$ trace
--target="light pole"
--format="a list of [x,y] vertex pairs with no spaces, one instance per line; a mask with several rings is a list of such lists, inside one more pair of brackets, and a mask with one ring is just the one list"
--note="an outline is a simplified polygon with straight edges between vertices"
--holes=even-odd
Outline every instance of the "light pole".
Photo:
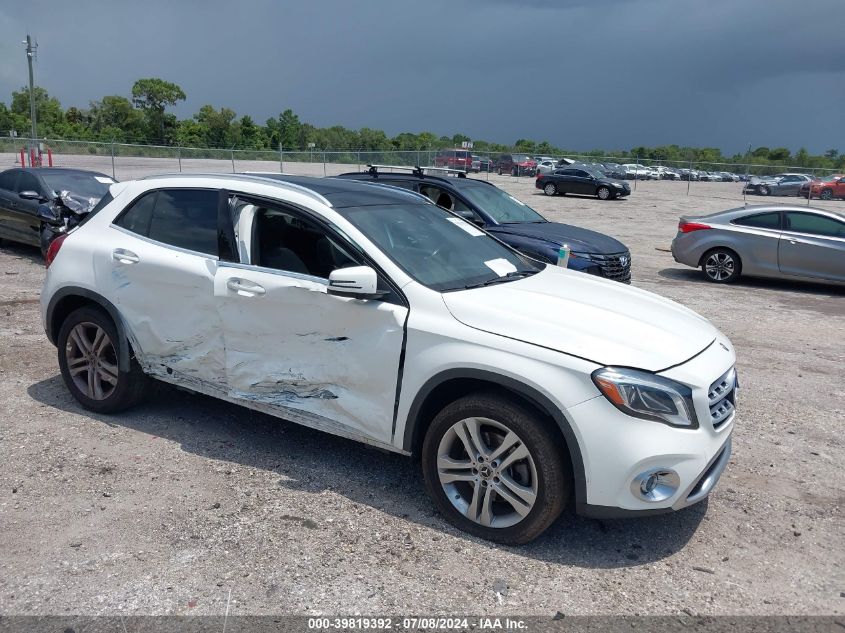
[[37,149],[36,105],[35,103],[34,86],[33,61],[35,57],[37,49],[37,43],[33,45],[30,34],[26,36],[26,51],[28,63],[29,79],[30,112],[31,116],[31,152]]

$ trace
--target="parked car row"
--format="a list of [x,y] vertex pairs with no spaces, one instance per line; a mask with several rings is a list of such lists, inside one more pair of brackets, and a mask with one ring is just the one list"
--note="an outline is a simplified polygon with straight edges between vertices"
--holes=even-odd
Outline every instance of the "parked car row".
[[[603,517],[677,510],[705,500],[729,461],[737,401],[736,357],[730,341],[694,312],[653,294],[606,280],[630,281],[630,252],[613,237],[551,221],[485,180],[427,175],[420,169],[382,174],[375,168],[329,179],[276,174],[174,175],[113,184],[85,220],[53,240],[46,255],[47,275],[41,295],[42,319],[67,389],[81,405],[98,413],[116,413],[142,401],[152,378],[391,451],[420,456],[424,486],[438,510],[459,529],[501,543],[525,543],[547,530],[573,496],[578,513]],[[845,215],[820,209],[758,206],[699,217],[682,217],[671,249],[676,261],[701,268],[710,281],[726,284],[744,274],[845,282]],[[606,179],[585,165],[571,165],[537,177],[537,184],[562,177]]]

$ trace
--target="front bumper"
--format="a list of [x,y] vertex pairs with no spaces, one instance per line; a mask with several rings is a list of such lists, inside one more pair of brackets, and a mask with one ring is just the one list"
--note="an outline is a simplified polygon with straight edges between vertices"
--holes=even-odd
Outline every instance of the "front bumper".
[[[710,396],[716,384],[734,366],[735,356],[726,338],[719,336],[715,342],[697,356],[683,364],[659,374],[691,387],[699,428],[679,428],[629,416],[618,410],[601,395],[568,409],[579,445],[584,466],[585,496],[579,499],[578,512],[590,516],[603,517],[657,514],[678,510],[700,502],[710,493],[727,465],[731,454],[731,437],[736,411],[732,407],[728,416],[719,417],[718,405],[711,405]],[[658,472],[670,473],[675,483],[672,493],[653,499],[640,493],[638,485],[643,473]],[[702,385],[701,376],[707,377]]]

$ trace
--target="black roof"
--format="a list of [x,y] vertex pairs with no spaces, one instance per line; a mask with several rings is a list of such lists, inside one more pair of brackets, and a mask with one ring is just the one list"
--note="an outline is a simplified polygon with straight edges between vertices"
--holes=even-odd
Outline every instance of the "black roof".
[[375,187],[352,180],[343,179],[300,176],[270,173],[250,174],[250,175],[289,183],[304,187],[328,199],[332,206],[337,208],[367,206],[405,204],[424,204],[425,202],[418,194],[397,188]]
[[390,181],[406,181],[410,180],[427,181],[439,184],[444,184],[450,186],[455,189],[460,189],[483,186],[495,186],[487,181],[466,177],[448,177],[425,174],[421,174],[412,172],[403,173],[389,172],[391,173],[380,172],[375,176],[369,172],[349,172],[340,175],[339,180],[357,180],[376,183],[390,184]]
[[112,178],[104,173],[89,170],[72,168],[50,167],[15,167],[4,171],[11,171],[11,169],[15,169],[36,174],[88,174]]

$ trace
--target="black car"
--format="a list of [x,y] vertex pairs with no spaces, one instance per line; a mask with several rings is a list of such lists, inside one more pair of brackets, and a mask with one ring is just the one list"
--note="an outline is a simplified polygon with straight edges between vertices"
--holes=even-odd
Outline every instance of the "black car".
[[41,237],[43,222],[38,214],[39,210],[45,203],[50,204],[57,200],[62,192],[66,192],[65,197],[78,204],[78,208],[86,211],[95,206],[108,191],[109,186],[115,182],[112,178],[98,172],[59,168],[14,168],[0,172],[0,238],[44,248]]
[[[401,187],[423,194],[439,205],[452,211],[480,227],[515,249],[533,258],[556,265],[561,247],[565,244],[571,249],[568,268],[627,283],[631,280],[631,256],[626,246],[612,237],[580,227],[549,221],[525,204],[486,181],[463,177],[447,177],[427,175],[420,168],[408,173],[380,173],[372,167],[368,172],[344,173],[338,177]],[[279,178],[290,180],[286,175]]]
[[602,200],[606,200],[630,195],[631,189],[627,182],[609,178],[597,170],[586,166],[572,166],[556,170],[549,174],[538,174],[534,185],[548,196],[572,194],[595,196]]

